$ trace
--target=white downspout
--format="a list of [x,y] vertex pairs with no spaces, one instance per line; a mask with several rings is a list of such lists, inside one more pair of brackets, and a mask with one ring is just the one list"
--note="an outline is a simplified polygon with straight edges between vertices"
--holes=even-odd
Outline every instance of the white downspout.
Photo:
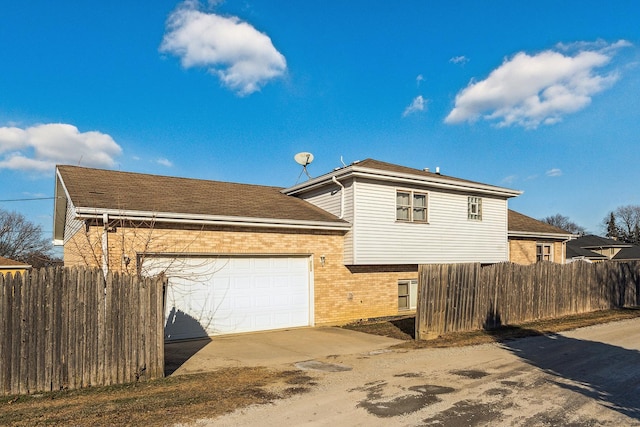
[[563,256],[562,264],[566,264],[567,259],[566,258],[566,245],[568,241],[573,240],[573,238],[569,238],[569,239],[563,241],[562,244],[562,258]]
[[103,213],[103,222],[102,245],[102,269],[105,276],[109,270],[109,266],[108,243],[108,238],[109,218],[108,213]]
[[344,207],[345,199],[344,186],[337,180],[335,176],[332,176],[332,181],[340,187],[341,187],[341,203],[339,219],[343,219],[344,213]]

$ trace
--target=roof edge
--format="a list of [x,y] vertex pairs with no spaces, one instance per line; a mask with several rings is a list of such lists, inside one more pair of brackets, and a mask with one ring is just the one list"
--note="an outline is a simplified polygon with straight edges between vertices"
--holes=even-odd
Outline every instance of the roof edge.
[[261,218],[226,216],[169,213],[165,212],[135,211],[126,211],[115,209],[101,209],[97,208],[75,207],[76,219],[101,219],[105,213],[115,219],[138,220],[152,220],[157,222],[170,223],[184,223],[241,226],[260,227],[293,228],[348,231],[352,228],[348,222],[341,220],[333,222],[329,221],[318,221],[292,220],[272,218]]
[[352,177],[359,177],[377,179],[389,182],[411,183],[421,185],[427,185],[438,188],[454,190],[472,191],[505,197],[509,198],[521,195],[523,191],[463,180],[461,181],[445,178],[427,177],[415,174],[411,174],[358,166],[358,164],[354,164],[343,168],[337,169],[321,176],[285,189],[281,190],[284,194],[293,195],[320,187],[328,183],[332,182],[332,178],[341,179]]
[[576,235],[569,233],[565,234],[559,233],[535,232],[518,231],[514,231],[508,230],[508,237],[533,237],[552,238],[557,239],[570,240],[576,237]]

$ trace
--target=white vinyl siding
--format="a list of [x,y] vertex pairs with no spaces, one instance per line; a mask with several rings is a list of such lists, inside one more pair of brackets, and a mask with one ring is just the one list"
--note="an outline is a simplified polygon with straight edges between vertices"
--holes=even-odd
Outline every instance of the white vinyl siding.
[[84,228],[85,225],[83,221],[75,219],[75,210],[70,200],[67,200],[67,206],[65,219],[64,234],[64,243],[66,243],[79,231]]
[[[482,221],[468,221],[468,194],[429,190],[429,223],[404,223],[396,220],[396,186],[369,180],[357,180],[353,199],[357,207],[353,218],[352,231],[354,238],[352,264],[390,264],[451,263],[471,262],[492,263],[508,260],[507,231],[507,200],[500,198],[482,197]],[[421,188],[413,188],[418,192],[427,192]]]
[[[353,178],[340,182],[345,187],[344,190],[334,183],[315,190],[303,193],[297,196],[317,206],[338,217],[340,216],[342,191],[344,191],[344,206],[343,219],[353,225],[354,210],[353,197],[355,186]],[[344,243],[344,263],[347,265],[353,264],[353,229],[346,233]]]

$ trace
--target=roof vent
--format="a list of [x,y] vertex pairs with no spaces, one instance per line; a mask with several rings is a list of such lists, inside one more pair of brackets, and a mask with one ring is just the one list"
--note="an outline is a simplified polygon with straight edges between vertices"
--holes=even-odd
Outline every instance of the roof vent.
[[430,172],[430,169],[427,167],[422,170],[425,172]]
[[440,175],[440,168],[438,165],[435,170],[435,173],[439,175]]

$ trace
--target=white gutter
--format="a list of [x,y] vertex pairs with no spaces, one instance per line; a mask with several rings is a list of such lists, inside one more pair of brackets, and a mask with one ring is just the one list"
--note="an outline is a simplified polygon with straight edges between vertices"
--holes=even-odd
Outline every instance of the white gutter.
[[552,233],[528,232],[524,231],[508,231],[508,237],[533,237],[555,239],[562,239],[567,241],[572,240],[573,235],[570,234]]
[[562,254],[562,264],[565,264],[566,262],[566,244],[567,242],[572,240],[572,238],[570,238],[568,239],[563,241],[562,244],[562,249],[563,247]]
[[346,223],[337,223],[331,222],[259,218],[220,216],[210,216],[190,214],[159,213],[144,211],[129,211],[113,209],[76,208],[76,219],[100,219],[107,213],[111,219],[138,221],[153,219],[156,222],[169,223],[198,224],[239,226],[260,227],[266,228],[271,227],[299,229],[342,230],[347,231],[351,229],[350,224]]
[[332,181],[336,184],[341,188],[341,203],[339,219],[343,219],[344,213],[344,208],[345,196],[344,191],[345,187],[337,180],[335,176],[332,176]]

